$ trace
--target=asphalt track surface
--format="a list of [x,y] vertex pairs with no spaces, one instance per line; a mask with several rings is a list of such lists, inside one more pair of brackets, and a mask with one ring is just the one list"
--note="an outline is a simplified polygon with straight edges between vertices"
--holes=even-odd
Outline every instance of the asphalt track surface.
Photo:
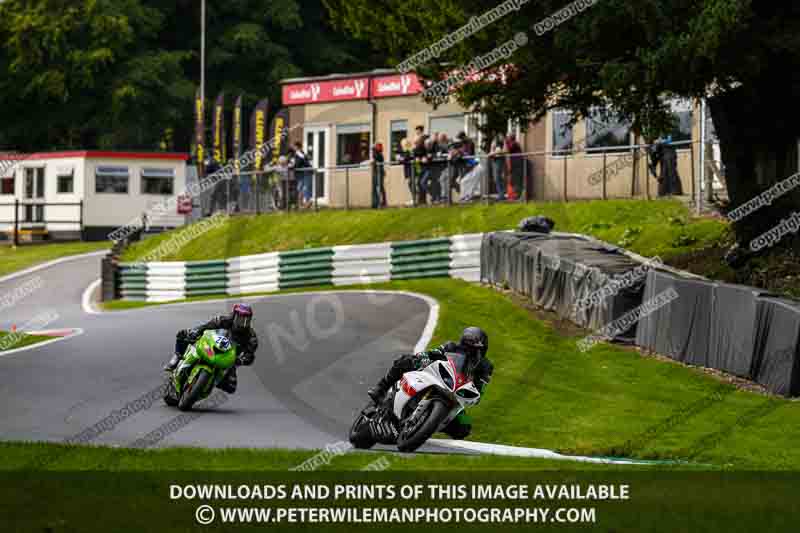
[[[154,445],[163,446],[319,448],[345,440],[353,417],[366,401],[365,390],[384,373],[394,356],[412,351],[423,335],[432,307],[422,298],[402,293],[343,292],[279,295],[247,300],[254,308],[260,345],[254,366],[239,368],[239,390],[219,405],[210,408]],[[0,283],[0,295],[5,295],[32,278],[41,277],[41,288],[0,311],[0,330],[9,330],[47,312],[56,318],[46,329],[81,328],[85,333],[53,343],[7,354],[0,353],[0,440],[61,441],[73,437],[160,386],[167,375],[160,369],[173,350],[176,330],[193,326],[230,309],[233,300],[160,306],[111,313],[87,314],[80,304],[84,290],[99,277],[100,257],[96,255],[68,261]],[[181,415],[178,409],[167,407],[160,399],[134,412],[90,440],[92,444],[127,446]],[[433,444],[426,451],[445,451]]]

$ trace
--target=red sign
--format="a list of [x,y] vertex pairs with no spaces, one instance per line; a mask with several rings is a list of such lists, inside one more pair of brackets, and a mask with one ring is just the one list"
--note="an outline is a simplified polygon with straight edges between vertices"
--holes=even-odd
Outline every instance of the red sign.
[[182,195],[178,197],[177,208],[177,214],[191,214],[193,206],[192,203],[192,197],[187,195]]
[[353,78],[340,80],[300,83],[284,85],[282,89],[282,97],[284,105],[292,105],[365,99],[368,99],[368,78]]
[[408,74],[401,74],[379,77],[371,79],[371,85],[373,98],[391,97],[396,96],[415,95],[421,93],[424,89],[416,74],[412,73]]

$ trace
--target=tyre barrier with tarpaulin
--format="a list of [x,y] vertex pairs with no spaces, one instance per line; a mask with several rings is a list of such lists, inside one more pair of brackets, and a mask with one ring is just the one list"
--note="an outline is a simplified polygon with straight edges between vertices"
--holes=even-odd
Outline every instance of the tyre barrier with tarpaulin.
[[[481,276],[483,280],[527,296],[536,304],[592,331],[597,331],[626,313],[670,289],[679,297],[645,315],[621,337],[632,340],[642,348],[691,365],[716,369],[757,382],[773,393],[789,396],[800,395],[800,303],[772,296],[752,287],[719,283],[653,263],[619,248],[584,236],[556,233],[497,232],[485,234],[481,255]],[[588,306],[575,306],[578,301],[608,285],[613,278],[641,266],[639,281],[611,295],[593,299]]]
[[122,263],[117,268],[117,276],[120,281],[119,295],[124,299],[157,302],[177,300],[192,296],[221,294],[232,295],[273,291],[304,286],[369,284],[401,279],[440,277],[450,277],[479,282],[482,234],[470,234],[434,239],[406,242],[340,246],[261,254],[221,260],[186,262]]
[[[627,286],[622,286],[613,294],[601,296],[599,292],[619,276],[640,268],[649,268],[648,263],[633,258],[617,247],[584,236],[562,233],[497,232],[485,234],[481,254],[481,279],[496,286],[506,286],[518,293],[530,297],[533,303],[581,326],[590,329],[598,329],[623,315],[641,303],[644,286],[644,276]],[[627,332],[619,337],[632,338],[634,334]],[[583,300],[587,305],[576,305]]]
[[800,303],[770,295],[755,288],[703,280],[687,279],[676,273],[653,270],[648,273],[645,295],[645,300],[671,287],[679,297],[641,320],[637,333],[637,344],[643,348],[692,365],[716,369],[759,383],[772,393],[788,396],[800,395]]

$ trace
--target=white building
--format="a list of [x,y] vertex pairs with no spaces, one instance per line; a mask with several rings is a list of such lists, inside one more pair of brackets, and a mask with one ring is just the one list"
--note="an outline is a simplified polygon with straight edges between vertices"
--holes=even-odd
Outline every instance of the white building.
[[[49,238],[74,238],[80,233],[85,240],[104,240],[110,232],[139,218],[154,205],[186,191],[186,154],[168,153],[90,151],[69,151],[65,152],[0,155],[0,233],[11,237],[15,219],[22,234],[45,235]],[[153,226],[176,227],[184,224],[184,217],[173,208],[171,212],[159,215],[148,211],[149,223]]]

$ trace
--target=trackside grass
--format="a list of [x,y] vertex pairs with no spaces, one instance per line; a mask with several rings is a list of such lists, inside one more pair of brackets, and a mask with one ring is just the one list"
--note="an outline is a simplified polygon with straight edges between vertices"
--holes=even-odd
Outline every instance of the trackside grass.
[[20,246],[15,248],[9,245],[0,246],[0,276],[37,265],[45,262],[67,256],[91,252],[111,248],[111,242],[105,241],[103,242],[85,242],[63,243],[32,244]]
[[[612,243],[618,243],[642,255],[663,257],[696,250],[717,241],[726,231],[726,225],[718,220],[692,219],[686,207],[677,200],[643,201],[639,199],[561,203],[505,204],[348,211],[322,211],[318,213],[279,213],[256,216],[236,216],[206,232],[162,260],[200,260],[217,259],[268,252],[351,244],[409,240],[515,228],[521,219],[534,215],[545,215],[556,221],[556,230],[589,234]],[[123,261],[134,261],[145,256],[171,237],[172,231],[133,245],[123,255]]]
[[[585,354],[577,349],[578,334],[566,336],[549,323],[538,319],[507,296],[491,289],[452,279],[429,279],[373,285],[369,288],[408,290],[435,297],[441,307],[433,343],[455,338],[466,325],[479,324],[491,338],[491,356],[496,372],[481,404],[470,412],[475,425],[470,440],[556,450],[565,454],[679,460],[706,468],[790,470],[800,469],[800,450],[795,444],[800,437],[800,403],[736,389],[696,369],[643,356],[634,350],[601,343]],[[493,468],[516,462],[495,458],[487,459]],[[410,462],[409,466],[426,464]]]
[[42,336],[37,336],[24,334],[20,339],[12,343],[2,340],[9,335],[9,332],[0,331],[0,356],[4,352],[35,344],[52,339],[54,337]]

